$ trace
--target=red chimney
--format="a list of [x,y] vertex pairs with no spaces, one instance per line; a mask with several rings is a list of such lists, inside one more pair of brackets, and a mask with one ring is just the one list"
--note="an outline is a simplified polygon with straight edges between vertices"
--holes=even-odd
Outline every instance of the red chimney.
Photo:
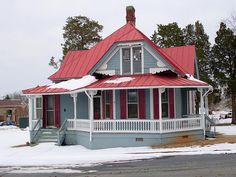
[[135,16],[135,8],[132,6],[127,6],[126,9],[126,22],[129,23],[133,24],[135,26],[136,17]]

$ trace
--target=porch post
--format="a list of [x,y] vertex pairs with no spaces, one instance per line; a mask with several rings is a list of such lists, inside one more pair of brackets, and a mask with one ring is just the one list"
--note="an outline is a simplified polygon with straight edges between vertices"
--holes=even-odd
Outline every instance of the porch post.
[[205,124],[204,109],[204,104],[203,93],[203,89],[200,89],[200,100],[201,110],[202,122],[202,126],[204,133],[204,138],[205,136]]
[[163,129],[162,124],[162,100],[161,102],[162,98],[162,95],[161,95],[163,91],[163,88],[159,88],[158,90],[159,94],[159,115],[160,129],[160,133],[162,133],[162,127]]
[[71,94],[71,95],[73,99],[74,107],[74,130],[76,128],[76,124],[77,114],[77,93],[73,93],[75,94]]
[[205,98],[205,114],[208,115],[209,115],[208,101],[208,96],[207,95],[203,98]]
[[89,112],[90,117],[89,115],[90,121],[90,142],[92,142],[92,138],[93,126],[94,110],[94,106],[93,101],[94,103],[93,96],[97,94],[97,91],[90,91],[89,90],[88,95],[86,91],[85,93],[86,93],[89,98],[90,102],[89,109],[90,114]]
[[33,112],[32,103],[33,105],[33,100],[31,96],[28,96],[28,97],[29,111],[28,109],[29,113],[29,130],[31,131],[33,127],[32,126]]

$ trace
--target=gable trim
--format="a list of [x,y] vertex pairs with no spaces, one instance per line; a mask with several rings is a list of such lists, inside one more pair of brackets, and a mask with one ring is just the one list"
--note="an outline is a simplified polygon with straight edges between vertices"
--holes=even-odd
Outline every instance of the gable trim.
[[[157,61],[161,60],[161,62],[165,64],[167,67],[167,69],[168,67],[171,71],[176,72],[174,67],[169,64],[159,53],[155,51],[151,51],[152,49],[151,50],[146,46],[147,45],[150,46],[147,44],[145,45],[144,44],[145,51],[146,49],[148,53],[149,52]],[[156,54],[160,56],[160,58],[157,57]],[[150,48],[152,47],[151,45]]]

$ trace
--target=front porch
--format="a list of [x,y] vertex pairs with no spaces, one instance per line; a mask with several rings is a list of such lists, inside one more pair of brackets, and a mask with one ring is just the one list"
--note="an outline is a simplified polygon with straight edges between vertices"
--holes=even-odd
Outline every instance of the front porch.
[[203,118],[199,115],[194,115],[194,117],[190,118],[185,118],[157,120],[92,120],[92,123],[90,120],[78,119],[67,119],[66,125],[66,129],[68,130],[72,130],[88,132],[95,133],[103,133],[107,132],[112,133],[166,133],[184,131],[203,129],[204,127],[203,122]]
[[[208,113],[207,102],[207,96],[211,87],[207,85],[192,85],[156,86],[157,83],[148,83],[147,86],[136,86],[135,78],[127,77],[123,77],[122,83],[119,83],[121,79],[106,80],[102,80],[88,86],[87,88],[67,93],[42,94],[41,101],[37,102],[41,95],[34,96],[34,95],[29,96],[30,125],[31,135],[31,142],[38,143],[36,142],[43,130],[53,128],[57,130],[57,141],[58,145],[65,144],[79,144],[91,148],[106,148],[102,145],[107,143],[107,147],[134,146],[153,145],[171,141],[175,141],[180,138],[185,138],[204,139],[206,132],[210,130],[212,123],[206,117]],[[151,80],[149,75],[140,77],[144,77],[153,81],[157,82],[159,76],[153,76]],[[197,93],[200,97],[200,103],[198,108],[195,102]],[[176,81],[175,84],[186,84],[186,81]]]

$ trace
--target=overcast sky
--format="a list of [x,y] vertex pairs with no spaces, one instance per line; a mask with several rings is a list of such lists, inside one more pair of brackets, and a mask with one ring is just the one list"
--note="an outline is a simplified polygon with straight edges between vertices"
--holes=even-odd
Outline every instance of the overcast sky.
[[176,21],[182,27],[199,20],[203,23],[205,30],[210,35],[210,41],[214,42],[215,33],[218,29],[220,21],[229,17],[236,8],[236,0],[182,0],[180,1],[172,0],[93,0],[6,0],[1,0],[0,9],[0,97],[6,94],[43,84],[49,84],[48,76],[56,71],[47,65],[51,56],[58,58],[62,56],[61,48],[60,44],[63,42],[62,33],[62,28],[64,25],[67,17],[72,16],[83,15],[95,20],[104,26],[102,36],[105,37],[120,27],[125,24],[125,7],[132,4],[136,10],[136,27],[149,37],[153,32],[157,24],[165,24]]

